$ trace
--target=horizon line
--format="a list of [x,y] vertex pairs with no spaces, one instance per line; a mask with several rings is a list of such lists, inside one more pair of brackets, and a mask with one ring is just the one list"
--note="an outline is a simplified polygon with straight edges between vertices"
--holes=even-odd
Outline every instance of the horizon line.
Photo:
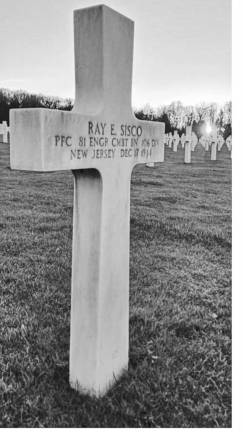
[[[210,99],[199,99],[193,102],[186,102],[181,99],[174,99],[169,102],[166,102],[155,105],[153,105],[148,101],[144,103],[137,104],[135,103],[131,105],[134,110],[144,109],[142,108],[148,107],[154,109],[158,109],[164,106],[172,105],[170,104],[175,103],[180,103],[184,106],[194,106],[204,104],[210,105],[215,104],[219,106],[223,106],[227,103],[232,102],[232,98],[225,98],[224,100],[218,101]],[[61,100],[71,100],[74,104],[75,98],[68,96],[60,96],[41,92],[29,90],[21,88],[17,89],[13,89],[4,87],[0,87],[0,90],[14,92],[23,92],[31,95],[42,96],[48,97]]]

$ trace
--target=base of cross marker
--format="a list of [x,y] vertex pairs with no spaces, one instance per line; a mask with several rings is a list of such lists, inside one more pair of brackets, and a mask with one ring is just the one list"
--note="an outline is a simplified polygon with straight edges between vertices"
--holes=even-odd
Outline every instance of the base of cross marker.
[[191,143],[188,141],[185,142],[185,146],[184,163],[186,164],[190,164],[191,162]]
[[105,384],[107,385],[101,388],[95,388],[97,389],[84,387],[80,385],[78,381],[73,381],[70,379],[69,381],[70,387],[82,395],[87,395],[91,397],[98,398],[100,398],[104,396],[125,374],[127,374],[128,370],[128,365],[122,369],[121,370],[117,375],[113,374],[113,376],[110,380],[110,381]]

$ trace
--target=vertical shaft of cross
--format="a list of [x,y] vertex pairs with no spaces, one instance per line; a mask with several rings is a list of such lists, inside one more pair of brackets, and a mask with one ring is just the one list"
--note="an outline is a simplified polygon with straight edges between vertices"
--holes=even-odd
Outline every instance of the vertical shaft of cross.
[[189,141],[185,141],[185,148],[184,159],[184,163],[191,163],[191,142]]
[[217,156],[217,145],[216,141],[213,141],[211,144],[211,160],[214,161],[216,160]]
[[185,145],[184,162],[185,163],[191,163],[191,126],[186,126],[186,132]]
[[[97,365],[96,351],[97,341],[98,318],[96,313],[98,301],[100,242],[100,230],[102,190],[102,180],[97,170],[74,170],[74,194],[73,217],[73,239],[72,262],[72,284],[71,307],[70,355],[70,383],[76,389],[81,382],[84,389],[95,387],[96,378],[95,376]],[[94,372],[90,376],[90,370]]]
[[[73,387],[84,392],[97,395],[103,394],[112,383],[115,377],[117,378],[128,365],[128,327],[129,319],[128,315],[129,295],[129,240],[130,200],[130,172],[120,170],[119,176],[115,176],[112,169],[101,177],[97,170],[74,171],[74,209],[73,242],[72,286],[71,321],[70,362],[70,382]],[[116,185],[117,193],[114,197],[114,187],[110,178],[120,178]]]
[[81,113],[88,114],[96,114],[105,110],[106,114],[126,115],[132,113],[131,102],[132,69],[133,55],[133,42],[134,22],[104,5],[101,5],[83,10],[74,11],[75,53],[75,70],[76,90],[74,110]]
[[211,141],[211,160],[214,161],[217,159],[217,129],[215,124],[213,125],[212,126],[212,130],[210,139]]

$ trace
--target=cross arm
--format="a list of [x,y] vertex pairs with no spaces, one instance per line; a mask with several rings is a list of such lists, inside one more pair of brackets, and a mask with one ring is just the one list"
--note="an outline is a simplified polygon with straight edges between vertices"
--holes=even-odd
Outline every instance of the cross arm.
[[89,127],[90,117],[72,112],[39,108],[32,109],[13,109],[10,113],[10,122],[12,131],[11,142],[10,164],[12,169],[28,170],[35,171],[51,171],[93,168],[95,164],[87,158],[87,147],[85,141]]
[[66,117],[71,113],[39,108],[30,108],[28,109],[14,109],[10,110],[11,139],[10,158],[10,164],[12,169],[28,170],[35,171],[51,171],[61,169],[57,161],[53,157],[51,149],[52,146],[48,145],[51,139],[52,141],[51,130],[56,131],[56,135],[62,128],[61,123],[65,124]]
[[141,163],[154,162],[164,162],[164,143],[165,127],[165,123],[154,121],[140,120],[136,119],[137,124],[143,131],[143,133],[141,142],[142,148],[140,152],[141,157],[134,161],[134,165]]
[[10,156],[11,168],[35,171],[45,171],[68,170],[95,168],[101,171],[106,168],[109,172],[112,163],[129,165],[131,168],[139,163],[164,161],[164,149],[163,142],[164,124],[159,122],[141,121],[130,115],[122,119],[109,119],[103,114],[99,116],[87,116],[74,112],[62,111],[36,108],[38,109],[25,109],[11,110],[10,117],[12,134],[11,139],[11,152]]

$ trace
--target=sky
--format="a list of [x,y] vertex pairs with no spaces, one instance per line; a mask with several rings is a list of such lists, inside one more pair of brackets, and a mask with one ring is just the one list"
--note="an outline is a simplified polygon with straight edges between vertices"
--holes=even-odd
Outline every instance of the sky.
[[0,88],[23,89],[31,92],[62,97],[74,98],[74,54],[73,31],[73,10],[102,3],[131,18],[135,23],[132,102],[133,107],[138,108],[148,104],[155,107],[179,100],[185,104],[193,104],[212,101],[220,103],[231,99],[231,0],[106,0],[100,1],[84,0],[0,0],[1,21],[0,30]]

